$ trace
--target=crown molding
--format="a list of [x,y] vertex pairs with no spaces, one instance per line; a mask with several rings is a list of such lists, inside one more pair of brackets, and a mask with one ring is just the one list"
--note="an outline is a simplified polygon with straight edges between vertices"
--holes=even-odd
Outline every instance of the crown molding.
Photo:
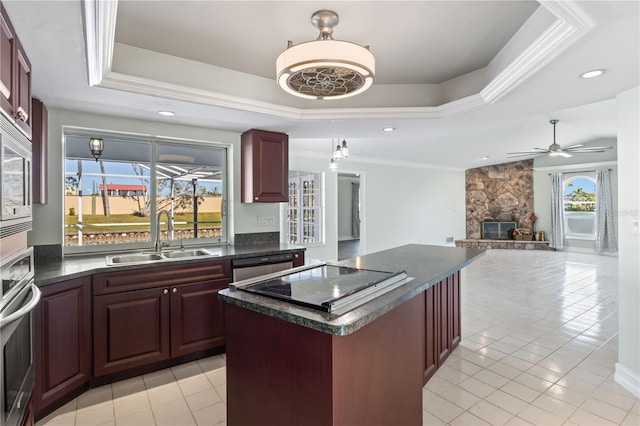
[[601,162],[596,162],[586,163],[572,164],[558,165],[538,167],[534,167],[533,170],[542,172],[546,171],[569,170],[573,170],[590,169],[608,167],[617,167],[617,161],[605,161]]
[[556,17],[555,21],[477,94],[436,106],[402,107],[307,108],[300,108],[260,101],[248,98],[110,71],[112,67],[118,0],[84,0],[85,31],[89,85],[147,95],[234,109],[296,120],[387,118],[440,118],[474,110],[494,103],[530,77],[594,27],[594,23],[576,3],[557,0],[539,0],[540,5]]

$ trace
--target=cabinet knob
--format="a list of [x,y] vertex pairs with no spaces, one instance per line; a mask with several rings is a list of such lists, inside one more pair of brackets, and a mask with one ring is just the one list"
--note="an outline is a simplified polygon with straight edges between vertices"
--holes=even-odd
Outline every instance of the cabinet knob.
[[259,197],[255,196],[257,197],[254,197],[254,200],[257,200],[255,201],[259,200]]
[[178,292],[177,291],[177,288],[173,288],[172,291],[174,293]]
[[164,294],[168,294],[169,293],[168,289],[164,289],[163,292]]
[[296,258],[299,258],[299,254],[294,254],[295,259]]
[[24,113],[20,110],[14,113],[13,112],[13,117],[18,120],[23,121],[23,122],[26,121],[26,117]]

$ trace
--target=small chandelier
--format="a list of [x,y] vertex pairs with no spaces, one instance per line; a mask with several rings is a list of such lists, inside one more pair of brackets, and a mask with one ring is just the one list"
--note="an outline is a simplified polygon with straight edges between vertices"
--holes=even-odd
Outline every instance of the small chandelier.
[[312,15],[311,22],[318,30],[318,38],[314,41],[305,42],[295,45],[290,40],[286,50],[277,58],[276,67],[278,85],[287,92],[293,95],[310,99],[338,99],[353,96],[363,92],[373,85],[375,70],[375,59],[368,48],[350,42],[334,40],[332,36],[333,28],[340,21],[337,12],[326,10],[319,10]]
[[89,144],[90,150],[92,155],[95,159],[96,163],[97,162],[101,155],[104,147],[103,139],[99,138],[91,138]]
[[[349,150],[345,138],[340,145],[339,139],[335,149],[332,154],[330,161],[329,169],[333,171],[337,170],[338,164],[338,160],[345,159],[349,157]],[[332,138],[331,146],[333,150],[333,146],[334,142]]]

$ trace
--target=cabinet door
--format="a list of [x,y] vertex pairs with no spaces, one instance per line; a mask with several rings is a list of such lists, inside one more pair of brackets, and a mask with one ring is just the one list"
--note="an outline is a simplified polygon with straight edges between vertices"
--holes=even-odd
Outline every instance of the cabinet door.
[[460,301],[460,273],[459,271],[448,277],[449,288],[451,299],[451,313],[450,318],[452,335],[451,336],[451,350],[455,349],[459,344],[461,340],[461,324]]
[[15,85],[14,112],[13,114],[16,124],[30,140],[32,136],[32,127],[31,129],[32,117],[31,80],[31,64],[19,40],[16,46]]
[[288,202],[288,135],[284,134],[253,129],[242,134],[241,141],[241,202],[245,203],[262,202]]
[[439,324],[438,311],[436,303],[438,299],[438,286],[436,285],[431,287],[424,292],[425,304],[425,343],[424,366],[424,372],[423,383],[426,384],[436,371],[438,366],[438,356],[439,352],[438,347],[438,330]]
[[15,66],[16,44],[17,40],[11,23],[2,4],[0,2],[0,94],[0,107],[11,116],[13,112],[15,79]]
[[93,297],[94,326],[94,376],[96,377],[169,359],[170,355],[169,335],[170,313],[170,298],[168,288],[159,288],[141,290]]
[[438,290],[437,293],[437,304],[439,309],[438,316],[439,325],[438,348],[438,366],[442,364],[450,354],[451,350],[452,323],[450,320],[452,314],[451,303],[451,298],[449,282],[449,277],[437,283]]
[[175,357],[223,346],[224,342],[223,304],[218,298],[218,291],[227,287],[229,280],[219,280],[217,281],[178,285],[171,287],[171,356]]
[[292,261],[293,267],[303,266],[305,263],[305,256],[304,251],[294,252]]
[[91,371],[91,355],[90,276],[47,286],[42,288],[42,298],[34,314],[34,341],[35,385],[32,402],[36,417],[40,417],[65,403],[88,388]]

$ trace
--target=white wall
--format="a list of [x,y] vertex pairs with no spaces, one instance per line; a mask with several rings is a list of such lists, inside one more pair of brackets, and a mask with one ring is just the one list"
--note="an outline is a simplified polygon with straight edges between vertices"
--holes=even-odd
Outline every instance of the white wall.
[[640,162],[640,126],[638,118],[640,114],[640,86],[617,95],[618,134],[619,200],[619,275],[618,279],[619,297],[619,336],[618,361],[616,368],[615,380],[624,386],[640,398],[640,234],[634,227],[634,221],[638,221],[640,216],[640,171],[638,166]]
[[352,191],[352,183],[359,183],[359,177],[351,176],[338,175],[338,200],[337,204],[338,212],[338,241],[353,239],[352,234],[352,200],[353,196]]
[[323,260],[337,260],[338,223],[337,218],[337,176],[340,171],[347,173],[360,173],[361,215],[361,253],[366,254],[410,243],[446,245],[446,238],[464,239],[465,235],[465,181],[464,172],[414,167],[404,165],[384,164],[358,161],[354,156],[340,162],[338,172],[329,172],[326,158],[310,158],[290,152],[290,169],[325,173],[326,242],[323,247],[309,247],[306,256]]
[[29,245],[62,244],[63,202],[63,166],[64,162],[63,143],[63,126],[73,126],[112,131],[222,143],[230,145],[233,156],[233,162],[230,166],[229,175],[233,177],[229,202],[231,209],[230,233],[271,232],[280,230],[276,219],[274,227],[257,227],[257,216],[272,216],[277,218],[279,213],[278,204],[240,204],[240,134],[232,132],[185,126],[112,117],[65,110],[49,109],[49,149],[48,174],[49,190],[48,205],[35,205],[33,211],[33,230],[29,232],[28,241]]

